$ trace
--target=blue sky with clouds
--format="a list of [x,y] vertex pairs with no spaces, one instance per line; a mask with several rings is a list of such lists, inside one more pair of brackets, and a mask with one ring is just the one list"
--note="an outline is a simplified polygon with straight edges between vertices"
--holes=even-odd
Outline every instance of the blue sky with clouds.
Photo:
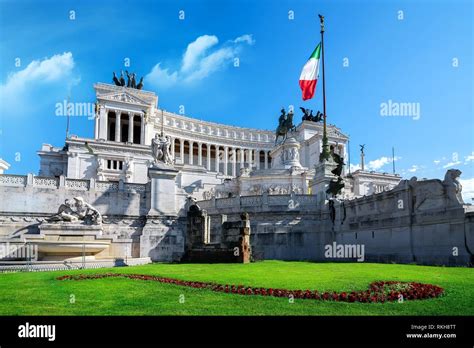
[[[130,59],[130,70],[145,78],[145,89],[158,93],[160,107],[176,113],[184,105],[186,115],[200,119],[247,127],[275,129],[280,107],[290,105],[321,109],[321,87],[317,88],[315,99],[303,103],[298,83],[301,68],[320,39],[317,13],[323,13],[326,18],[325,42],[327,105],[328,119],[351,137],[351,159],[354,166],[358,163],[358,144],[366,144],[366,160],[372,169],[391,172],[391,148],[395,145],[397,170],[405,177],[443,177],[446,170],[454,167],[461,168],[465,194],[470,190],[474,196],[473,35],[473,1],[436,1],[426,0],[404,1],[285,1],[281,0],[265,1],[102,1],[2,1],[0,5],[0,157],[12,164],[9,173],[39,172],[39,161],[36,152],[44,142],[59,146],[64,145],[66,118],[55,115],[55,104],[69,98],[74,102],[94,102],[93,82],[111,82],[112,72],[124,69],[124,60]],[[415,103],[419,108],[419,116],[382,116],[381,105],[389,103]],[[93,122],[85,117],[74,117],[71,121],[71,134],[93,137]],[[234,66],[235,58],[239,59],[239,66]]]

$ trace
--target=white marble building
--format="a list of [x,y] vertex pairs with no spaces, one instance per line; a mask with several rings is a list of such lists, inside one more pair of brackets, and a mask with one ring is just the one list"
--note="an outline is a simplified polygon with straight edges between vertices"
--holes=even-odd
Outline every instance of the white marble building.
[[[199,199],[203,193],[211,191],[214,186],[239,176],[241,168],[260,172],[277,164],[270,154],[275,148],[275,136],[273,131],[238,127],[203,121],[165,111],[158,107],[158,96],[152,92],[100,83],[94,85],[97,96],[94,135],[93,139],[80,138],[75,136],[70,137],[63,148],[57,148],[45,143],[38,153],[41,158],[39,176],[65,176],[72,179],[90,179],[139,183],[146,183],[148,179],[147,171],[152,161],[150,145],[155,134],[163,132],[170,137],[172,142],[171,151],[176,167],[179,171],[177,182],[178,186]],[[309,121],[299,123],[293,136],[298,141],[299,161],[305,170],[305,177],[309,182],[314,174],[314,166],[318,163],[322,145],[322,124]],[[349,195],[360,196],[378,191],[366,187],[368,179],[370,187],[386,186],[387,177],[392,188],[401,178],[373,173],[354,173],[348,180],[347,186],[353,188]],[[338,153],[347,158],[347,137],[336,126],[328,125],[329,144],[335,146]]]

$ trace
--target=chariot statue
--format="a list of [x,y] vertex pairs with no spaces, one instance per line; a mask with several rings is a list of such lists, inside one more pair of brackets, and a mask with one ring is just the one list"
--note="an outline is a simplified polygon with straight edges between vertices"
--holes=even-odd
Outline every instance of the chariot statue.
[[300,108],[302,111],[303,112],[302,121],[307,121],[318,122],[322,121],[323,117],[323,115],[319,110],[316,115],[313,115],[313,110],[302,108],[304,107],[300,107]]
[[112,78],[115,85],[118,86],[137,89],[141,90],[144,85],[142,76],[137,84],[137,75],[134,73],[130,73],[126,70],[125,72],[127,77],[127,83],[125,80],[123,71],[121,71],[121,73],[120,78],[117,77],[115,72],[113,72],[113,78]]

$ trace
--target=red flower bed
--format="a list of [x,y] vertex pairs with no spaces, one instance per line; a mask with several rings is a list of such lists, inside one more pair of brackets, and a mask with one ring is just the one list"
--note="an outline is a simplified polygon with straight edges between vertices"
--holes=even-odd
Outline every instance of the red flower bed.
[[94,274],[66,275],[55,278],[58,280],[79,280],[98,279],[114,277],[121,277],[140,280],[151,281],[156,281],[161,283],[178,285],[201,289],[202,288],[209,289],[213,291],[246,295],[268,296],[279,297],[291,297],[299,299],[310,299],[330,301],[349,302],[360,302],[364,303],[377,302],[398,301],[402,295],[403,300],[411,300],[433,298],[441,296],[444,292],[444,289],[435,285],[412,282],[388,281],[379,281],[371,283],[368,290],[354,291],[349,293],[345,292],[328,292],[320,293],[316,290],[295,290],[264,288],[247,287],[243,285],[218,284],[209,282],[189,281],[157,276],[134,274],[103,273],[105,274]]

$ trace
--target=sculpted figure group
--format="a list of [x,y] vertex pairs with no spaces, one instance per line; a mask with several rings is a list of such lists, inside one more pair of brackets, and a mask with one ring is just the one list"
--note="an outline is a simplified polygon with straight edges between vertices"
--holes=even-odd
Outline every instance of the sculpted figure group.
[[102,217],[99,211],[90,204],[84,201],[83,197],[74,197],[72,200],[68,199],[65,200],[64,204],[61,204],[59,208],[57,213],[50,217],[47,221],[50,222],[75,222],[82,221],[87,224],[102,224]]
[[168,165],[173,164],[173,159],[171,153],[171,140],[169,136],[165,136],[162,134],[161,136],[157,133],[152,141],[152,153],[155,166],[158,162],[162,162]]
[[124,87],[133,88],[141,90],[143,87],[143,77],[141,77],[140,81],[137,83],[136,81],[137,77],[135,73],[129,73],[126,69],[127,83],[125,83],[125,77],[124,79],[123,69],[121,72],[120,78],[117,78],[117,77],[114,71],[113,74],[113,82],[114,82],[116,86],[120,86]]

